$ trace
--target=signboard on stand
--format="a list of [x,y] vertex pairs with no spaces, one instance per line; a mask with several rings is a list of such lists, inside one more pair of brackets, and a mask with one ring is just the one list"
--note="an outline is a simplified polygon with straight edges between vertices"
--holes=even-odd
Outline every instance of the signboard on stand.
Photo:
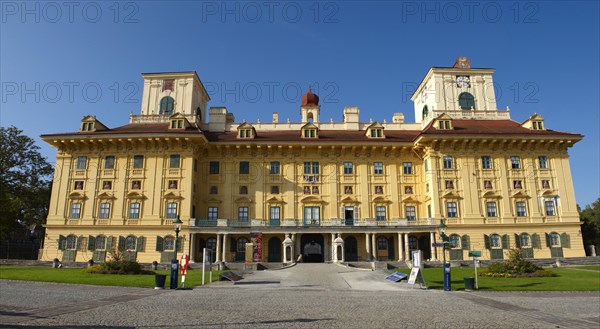
[[412,253],[412,269],[407,283],[414,286],[418,280],[420,287],[426,287],[424,279],[422,272],[423,266],[422,255],[421,250],[413,250]]

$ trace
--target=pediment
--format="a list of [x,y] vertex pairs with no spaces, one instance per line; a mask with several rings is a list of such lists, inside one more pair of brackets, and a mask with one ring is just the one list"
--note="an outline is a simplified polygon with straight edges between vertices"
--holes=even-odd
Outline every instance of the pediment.
[[376,128],[380,128],[385,129],[385,128],[382,124],[377,121],[375,122],[374,122],[367,127],[367,129]]
[[540,196],[545,197],[552,197],[557,194],[556,193],[556,192],[552,190],[545,190],[544,192],[540,194]]
[[97,197],[99,199],[115,199],[117,198],[110,193],[108,192],[102,192],[104,193],[100,193]]
[[514,198],[531,198],[531,197],[522,191],[519,191],[515,193],[511,196]]
[[183,199],[183,197],[182,196],[177,194],[173,192],[169,192],[163,195],[165,196],[162,196],[166,199]]
[[360,203],[355,197],[351,196],[348,196],[339,201],[342,203],[351,204],[356,204]]
[[252,200],[250,198],[246,197],[240,197],[234,200],[237,203],[252,203]]
[[403,196],[402,201],[404,203],[421,203],[417,198],[411,195],[408,195],[404,197]]
[[210,203],[214,204],[218,203],[222,203],[222,201],[218,199],[214,198],[208,198],[206,201],[206,203]]
[[315,196],[308,196],[300,200],[303,203],[326,203],[322,199]]
[[449,191],[442,195],[442,198],[451,199],[461,199],[461,197],[454,191]]
[[301,127],[301,129],[319,129],[313,124],[315,123],[310,122]]
[[287,203],[280,198],[281,197],[276,197],[274,196],[266,200],[267,203],[276,204],[283,204]]
[[82,193],[78,192],[72,192],[69,194],[69,198],[71,199],[75,199],[80,200],[87,199],[86,195]]
[[372,199],[373,204],[374,203],[390,203],[392,202],[387,199],[387,198],[380,196],[378,196]]
[[452,119],[448,114],[444,113],[443,113],[437,117],[436,120],[450,120]]
[[484,193],[483,193],[481,197],[483,198],[487,198],[489,199],[493,198],[498,199],[502,198],[502,196],[496,192],[494,191],[488,191]]
[[144,195],[138,192],[132,191],[133,192],[129,192],[126,196],[126,198],[133,199],[144,199]]
[[250,124],[246,122],[242,123],[242,124],[238,126],[238,129],[254,129],[254,127]]
[[186,119],[184,115],[182,113],[176,112],[178,113],[175,113],[170,116],[169,115],[169,119]]

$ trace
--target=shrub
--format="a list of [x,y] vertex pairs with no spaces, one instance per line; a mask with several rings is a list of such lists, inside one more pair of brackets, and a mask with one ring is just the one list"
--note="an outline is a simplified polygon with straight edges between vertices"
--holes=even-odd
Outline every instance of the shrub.
[[121,254],[117,252],[110,252],[110,253],[112,259],[106,262],[99,265],[91,266],[85,272],[96,274],[154,274],[154,271],[149,271],[143,270],[138,262],[124,260]]
[[531,262],[523,258],[523,249],[510,249],[508,260],[504,262],[495,262],[488,265],[487,269],[482,272],[482,276],[493,277],[552,277],[557,275],[554,273],[544,270]]

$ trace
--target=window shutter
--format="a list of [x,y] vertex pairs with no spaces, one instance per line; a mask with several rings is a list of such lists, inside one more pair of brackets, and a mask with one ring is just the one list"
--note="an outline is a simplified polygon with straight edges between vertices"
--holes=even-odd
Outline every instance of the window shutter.
[[88,239],[88,243],[87,250],[94,251],[95,249],[95,237],[91,236],[89,236]]
[[60,235],[58,241],[58,249],[61,250],[65,250],[66,242],[66,237],[62,235]]
[[138,236],[136,240],[136,251],[140,252],[143,251],[144,251],[144,242],[145,238],[142,236]]
[[547,233],[545,233],[546,245],[549,249],[551,246],[551,239],[549,234]]
[[519,235],[515,233],[514,236],[515,240],[515,244],[517,248],[520,248],[521,246],[520,239]]
[[361,219],[360,214],[360,209],[357,205],[355,208],[355,219]]
[[510,248],[510,244],[509,237],[507,234],[504,234],[502,237],[502,249],[508,249]]
[[179,237],[179,239],[177,239],[177,252],[182,252],[183,249],[184,237]]
[[462,251],[463,250],[470,250],[470,237],[467,235],[463,235],[461,238]]
[[124,251],[126,246],[126,244],[125,237],[121,236],[119,236],[118,239],[118,245],[117,249],[120,251]]
[[564,248],[570,248],[570,238],[568,234],[567,233],[563,233],[560,235],[561,245]]
[[163,246],[163,241],[164,241],[163,237],[159,236],[157,236],[156,245],[156,251],[162,252],[164,247]]
[[112,250],[113,238],[112,236],[108,236],[106,239],[106,249],[107,251]]
[[76,250],[81,250],[81,248],[83,240],[83,236],[81,235],[77,237],[76,248]]
[[344,206],[340,206],[340,217],[341,219],[345,219],[345,208]]
[[484,244],[486,249],[490,249],[490,237],[488,235],[484,235]]
[[538,234],[534,234],[531,236],[532,240],[532,247],[540,249],[541,248],[541,244],[540,237]]

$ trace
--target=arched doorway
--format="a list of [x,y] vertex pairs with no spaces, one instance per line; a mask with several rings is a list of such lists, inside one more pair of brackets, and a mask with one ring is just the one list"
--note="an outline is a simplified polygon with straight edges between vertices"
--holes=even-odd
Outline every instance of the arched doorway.
[[358,245],[356,237],[350,236],[345,239],[344,244],[344,248],[345,256],[344,254],[345,261],[358,261],[358,249],[357,245]]
[[281,240],[277,237],[273,237],[268,240],[268,262],[280,262],[282,261],[282,257],[281,252],[282,244]]
[[320,234],[303,234],[301,238],[301,252],[303,255],[303,262],[310,263],[317,263],[324,262],[324,249],[325,251],[324,242],[324,237]]

